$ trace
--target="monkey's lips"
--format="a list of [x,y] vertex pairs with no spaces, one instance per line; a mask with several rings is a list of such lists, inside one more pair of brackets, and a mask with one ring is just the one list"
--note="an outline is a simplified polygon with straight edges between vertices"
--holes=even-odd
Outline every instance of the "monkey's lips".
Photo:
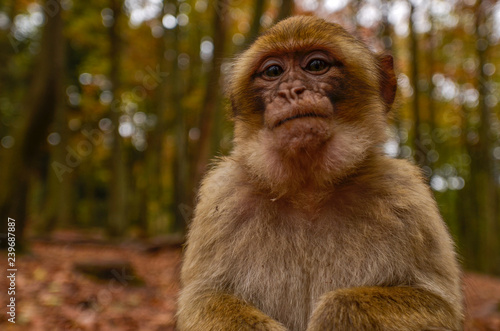
[[307,113],[301,114],[297,114],[277,121],[278,122],[274,124],[273,129],[278,127],[287,122],[295,119],[306,118],[327,118],[328,116],[311,112]]

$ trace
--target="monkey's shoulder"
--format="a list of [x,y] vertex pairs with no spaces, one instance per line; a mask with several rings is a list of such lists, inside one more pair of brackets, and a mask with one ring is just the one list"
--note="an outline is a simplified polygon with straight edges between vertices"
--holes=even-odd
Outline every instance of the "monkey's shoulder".
[[391,195],[408,197],[413,195],[422,197],[431,195],[430,190],[421,171],[418,167],[407,160],[401,159],[395,159],[387,157],[382,157],[373,162],[360,171],[355,178],[355,182],[361,186],[365,186],[369,192],[384,195]]
[[353,193],[350,197],[359,201],[363,201],[372,205],[379,204],[383,204],[389,209],[402,216],[406,216],[409,218],[420,218],[424,216],[435,218],[440,218],[436,203],[429,187],[420,169],[410,162],[406,160],[383,157],[368,165],[357,174],[351,182],[347,186],[347,190]]
[[210,169],[202,180],[199,192],[199,199],[225,199],[229,195],[234,193],[238,186],[241,186],[242,182],[241,177],[241,170],[236,161],[229,157],[223,157],[215,161]]
[[249,201],[243,197],[247,196],[246,191],[248,191],[250,186],[237,162],[230,157],[225,157],[217,160],[212,167],[207,173],[202,181],[198,194],[198,199],[195,214],[195,220],[198,218],[218,218],[228,213],[228,209],[237,209],[242,203],[242,201]]

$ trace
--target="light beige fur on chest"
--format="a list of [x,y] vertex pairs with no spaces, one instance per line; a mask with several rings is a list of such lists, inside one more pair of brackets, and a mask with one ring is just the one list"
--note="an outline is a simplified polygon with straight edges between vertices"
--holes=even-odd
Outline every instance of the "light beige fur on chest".
[[[317,215],[308,215],[300,212],[290,213],[280,213],[279,208],[293,208],[285,204],[269,201],[266,204],[275,204],[276,214],[294,215],[286,220],[279,217],[271,219],[259,215],[259,209],[247,210],[242,218],[227,229],[228,248],[227,264],[221,267],[228,268],[227,273],[233,275],[231,289],[237,296],[246,300],[294,330],[304,330],[314,305],[322,294],[335,289],[359,286],[392,285],[402,285],[400,280],[409,278],[408,270],[403,270],[394,262],[403,259],[407,249],[403,243],[390,239],[405,236],[405,227],[398,219],[386,220],[384,229],[380,228],[380,222],[371,222],[367,216],[355,215],[351,218],[324,218],[325,210]],[[353,247],[359,245],[368,248],[362,251]],[[351,252],[358,252],[358,256],[353,256]],[[263,210],[270,210],[268,205]]]

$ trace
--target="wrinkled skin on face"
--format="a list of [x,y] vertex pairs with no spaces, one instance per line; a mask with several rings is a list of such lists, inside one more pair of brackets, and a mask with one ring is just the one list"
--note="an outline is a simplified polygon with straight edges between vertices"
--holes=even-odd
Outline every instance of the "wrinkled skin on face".
[[325,52],[316,51],[308,54],[285,54],[280,57],[271,57],[265,60],[255,78],[255,87],[261,91],[265,107],[263,118],[265,128],[273,132],[274,139],[270,137],[271,141],[283,144],[278,148],[294,152],[299,152],[306,149],[316,149],[332,136],[327,122],[333,115],[333,103],[335,99],[335,92],[340,90],[341,81],[339,77],[341,73],[341,68],[330,66],[335,61]]
[[235,153],[248,167],[249,171],[272,189],[279,192],[281,183],[285,183],[290,191],[290,180],[300,186],[307,182],[315,186],[323,186],[339,180],[349,174],[385,140],[386,115],[394,99],[396,88],[392,57],[375,55],[364,45],[351,36],[340,26],[320,20],[303,18],[285,28],[278,24],[261,37],[236,61],[229,88],[235,122]]

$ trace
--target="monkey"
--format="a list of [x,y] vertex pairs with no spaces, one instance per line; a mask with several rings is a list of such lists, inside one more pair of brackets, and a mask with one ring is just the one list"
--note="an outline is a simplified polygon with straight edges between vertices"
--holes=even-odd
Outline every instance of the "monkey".
[[202,180],[193,219],[189,227],[181,272],[181,289],[178,299],[177,326],[180,330],[300,330],[315,331],[338,330],[462,330],[463,316],[460,269],[454,244],[421,171],[408,160],[389,158],[382,150],[387,137],[388,118],[398,90],[392,55],[372,52],[368,46],[339,25],[311,16],[294,16],[278,23],[266,31],[233,62],[226,87],[234,126],[233,148],[229,155],[218,159]]

